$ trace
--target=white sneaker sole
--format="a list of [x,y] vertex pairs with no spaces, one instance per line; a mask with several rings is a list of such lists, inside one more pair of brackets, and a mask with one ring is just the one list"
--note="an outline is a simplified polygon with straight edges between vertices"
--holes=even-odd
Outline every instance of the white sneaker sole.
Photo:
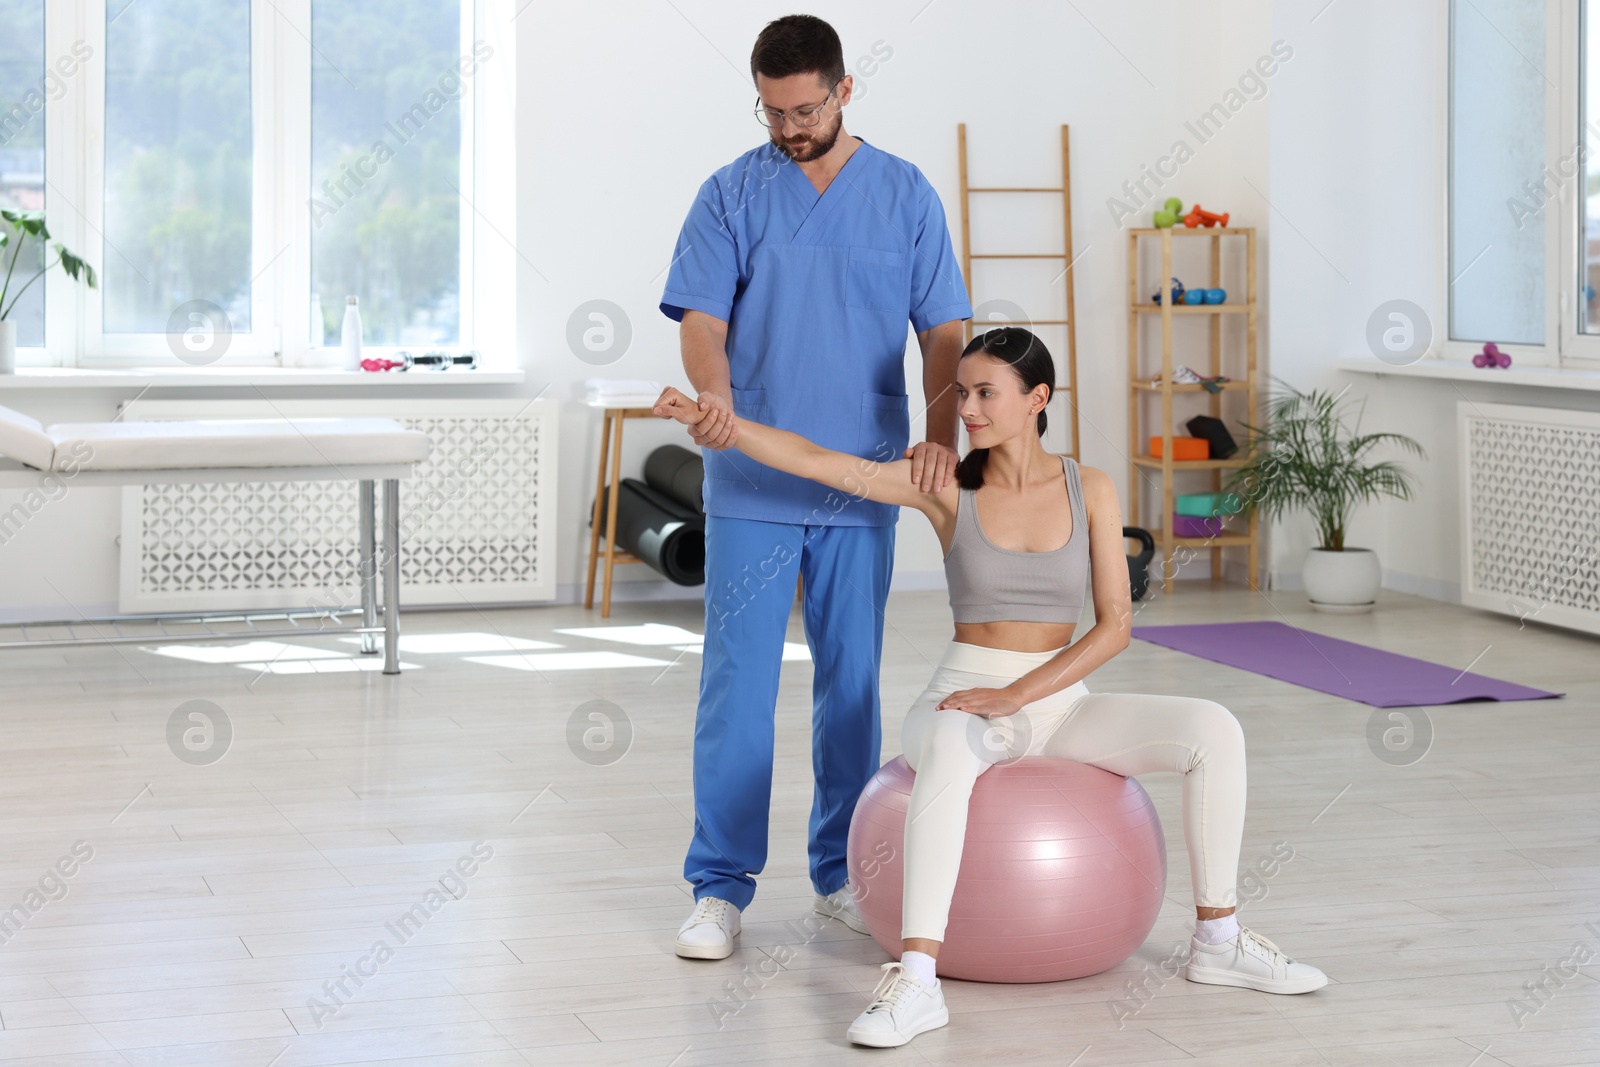
[[[723,945],[688,945],[680,941],[676,942],[675,949],[677,955],[682,958],[715,960],[724,959],[731,955],[734,947],[732,939],[727,943]],[[735,934],[734,939],[739,935]]]
[[1185,971],[1185,978],[1192,982],[1254,989],[1265,992],[1291,995],[1309,992],[1324,987],[1328,982],[1325,974],[1297,980],[1282,980],[1244,975],[1228,970],[1216,970],[1188,965]]
[[823,917],[837,920],[856,932],[865,934],[870,933],[863,920],[856,919],[848,914],[830,910],[821,902],[826,898],[816,897],[813,913]]
[[929,1018],[910,1032],[897,1031],[892,1033],[870,1032],[858,1032],[852,1027],[847,1033],[848,1038],[852,1043],[873,1047],[898,1047],[907,1043],[919,1034],[948,1025],[949,1017],[948,1008],[941,1008],[937,1014]]

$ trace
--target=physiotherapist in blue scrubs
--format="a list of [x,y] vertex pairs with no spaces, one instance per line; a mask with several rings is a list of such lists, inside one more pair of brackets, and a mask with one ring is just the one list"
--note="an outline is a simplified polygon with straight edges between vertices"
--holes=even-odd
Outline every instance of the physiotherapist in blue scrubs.
[[[750,57],[759,119],[770,137],[702,183],[676,242],[661,311],[679,323],[684,368],[702,406],[725,413],[701,422],[694,439],[704,447],[706,534],[705,642],[693,751],[694,829],[684,868],[697,904],[676,938],[678,956],[713,959],[729,957],[767,856],[776,706],[783,647],[798,574],[803,584],[803,622],[812,658],[814,802],[809,823],[809,856],[816,911],[866,932],[847,885],[846,835],[857,798],[879,764],[881,740],[878,680],[898,510],[766,467],[733,450],[735,414],[801,434],[822,446],[861,455],[866,478],[873,462],[912,458],[912,476],[925,491],[948,485],[958,460],[955,380],[965,321],[972,315],[938,195],[915,166],[843,131],[842,111],[854,91],[836,32],[820,18],[795,14],[763,28]],[[905,363],[908,320],[921,348],[927,439],[910,448]]]

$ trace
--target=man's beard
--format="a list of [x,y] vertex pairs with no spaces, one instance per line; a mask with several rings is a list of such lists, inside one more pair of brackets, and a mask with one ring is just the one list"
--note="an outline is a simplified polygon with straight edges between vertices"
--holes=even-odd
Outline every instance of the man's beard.
[[831,125],[821,134],[813,138],[809,138],[802,144],[791,146],[789,142],[775,138],[775,142],[781,151],[795,162],[808,162],[816,160],[830,151],[835,144],[842,128],[842,112],[836,115]]

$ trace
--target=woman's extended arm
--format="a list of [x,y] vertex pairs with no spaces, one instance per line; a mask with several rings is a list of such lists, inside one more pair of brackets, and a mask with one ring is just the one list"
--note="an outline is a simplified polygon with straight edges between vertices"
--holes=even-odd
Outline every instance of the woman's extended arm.
[[911,461],[902,459],[886,462],[826,449],[803,436],[734,415],[701,409],[693,399],[671,386],[665,388],[652,409],[656,415],[693,426],[707,418],[722,417],[734,419],[737,430],[734,447],[766,466],[818,482],[861,499],[925,510],[938,494],[924,492],[910,479]]
[[1115,486],[1108,474],[1095,468],[1080,468],[1089,528],[1092,593],[1096,620],[1089,631],[1054,658],[1017,679],[1007,687],[1023,705],[1076,684],[1128,646],[1131,638],[1132,619],[1130,587],[1120,507]]

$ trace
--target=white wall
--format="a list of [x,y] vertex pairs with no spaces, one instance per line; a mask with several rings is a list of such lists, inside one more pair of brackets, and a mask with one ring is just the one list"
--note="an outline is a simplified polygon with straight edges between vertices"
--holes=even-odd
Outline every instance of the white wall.
[[[1339,358],[1368,355],[1364,338],[1367,316],[1383,301],[1406,298],[1425,308],[1436,325],[1444,323],[1435,299],[1435,275],[1442,246],[1443,60],[1441,4],[1385,4],[1372,0],[1343,0],[1317,15],[1325,0],[1295,0],[1274,4],[1273,33],[1282,36],[1298,33],[1307,39],[1277,90],[1269,134],[1270,169],[1276,204],[1284,218],[1269,271],[1275,299],[1270,337],[1275,373],[1297,389],[1350,387],[1349,399],[1367,398],[1364,430],[1400,430],[1420,439],[1433,463],[1448,462],[1455,393],[1435,383],[1404,384],[1340,373],[1331,366]],[[1346,543],[1377,549],[1384,566],[1439,581],[1445,577],[1443,531],[1454,526],[1453,480],[1429,476],[1415,502],[1376,505],[1356,512]],[[1271,569],[1293,578],[1316,534],[1308,516],[1279,524],[1272,541]],[[1424,402],[1400,426],[1393,398]],[[1429,404],[1429,395],[1448,392],[1450,403]],[[1374,19],[1380,19],[1385,32],[1374,32]],[[1428,470],[1413,459],[1412,470]]]

